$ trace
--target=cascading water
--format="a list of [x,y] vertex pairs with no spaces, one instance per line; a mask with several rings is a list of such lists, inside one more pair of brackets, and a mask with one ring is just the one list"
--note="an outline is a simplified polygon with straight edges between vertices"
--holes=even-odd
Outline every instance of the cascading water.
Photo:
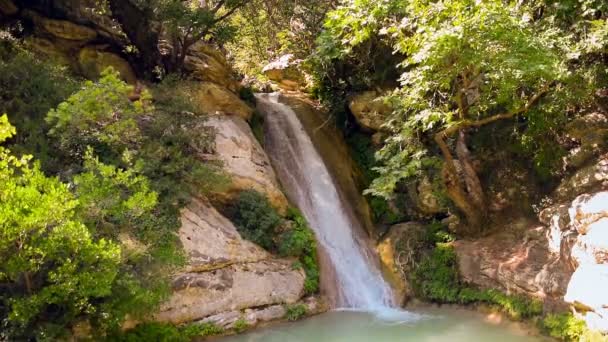
[[357,237],[362,228],[352,209],[340,196],[340,192],[324,162],[294,111],[288,106],[280,102],[278,93],[256,95],[259,109],[264,116],[265,138],[265,146],[283,186],[291,200],[299,207],[315,232],[321,247],[330,260],[339,292],[336,304],[342,308],[379,312],[390,311],[394,304],[392,289],[384,280],[374,261],[374,256],[363,239]]

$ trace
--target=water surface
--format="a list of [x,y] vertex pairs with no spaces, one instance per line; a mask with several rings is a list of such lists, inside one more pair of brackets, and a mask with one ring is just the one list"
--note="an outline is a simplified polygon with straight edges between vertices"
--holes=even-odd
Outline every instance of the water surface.
[[546,339],[533,335],[521,325],[511,322],[489,322],[484,315],[466,310],[452,309],[431,309],[420,312],[418,316],[413,316],[405,322],[398,323],[380,320],[370,313],[341,311],[331,312],[293,323],[286,323],[274,324],[242,335],[223,338],[217,342],[398,342],[406,341],[435,342],[473,342],[480,341],[503,342],[523,342],[546,341]]

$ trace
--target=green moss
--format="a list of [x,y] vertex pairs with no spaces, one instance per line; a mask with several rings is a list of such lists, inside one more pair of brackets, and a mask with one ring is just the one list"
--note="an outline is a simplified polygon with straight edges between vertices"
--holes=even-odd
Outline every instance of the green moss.
[[564,313],[560,314],[550,314],[545,317],[539,323],[540,327],[546,334],[564,341],[591,341],[604,342],[608,341],[608,337],[600,335],[602,333],[590,331],[586,326],[584,321],[575,317],[570,313]]
[[542,302],[517,295],[508,295],[494,289],[486,290],[475,289],[461,282],[458,272],[457,258],[452,243],[454,237],[441,228],[440,224],[433,224],[429,226],[426,240],[435,244],[430,254],[423,256],[417,267],[412,271],[411,279],[415,293],[419,298],[433,302],[440,303],[468,304],[479,303],[485,303],[508,315],[512,319],[519,320],[534,317],[542,314]]
[[237,333],[241,333],[249,329],[249,325],[245,319],[241,317],[235,322],[233,330]]
[[318,292],[319,288],[319,281],[320,273],[317,260],[317,254],[316,241],[313,233],[302,214],[296,208],[290,208],[287,213],[287,217],[292,223],[291,229],[283,233],[280,238],[279,253],[284,256],[293,256],[298,257],[299,264],[304,270],[306,274],[306,278],[304,286],[306,294],[312,294]]
[[305,305],[301,304],[296,304],[294,305],[290,305],[286,306],[286,311],[285,318],[290,321],[294,321],[298,320],[303,317],[307,314],[307,309]]
[[319,271],[317,257],[316,241],[313,233],[302,214],[296,208],[289,208],[285,217],[281,218],[277,211],[270,204],[265,196],[253,190],[241,192],[231,215],[236,226],[243,237],[258,244],[267,250],[285,257],[293,257],[299,260],[294,266],[303,268],[306,274],[305,287],[306,294],[312,294],[318,292],[319,286]]

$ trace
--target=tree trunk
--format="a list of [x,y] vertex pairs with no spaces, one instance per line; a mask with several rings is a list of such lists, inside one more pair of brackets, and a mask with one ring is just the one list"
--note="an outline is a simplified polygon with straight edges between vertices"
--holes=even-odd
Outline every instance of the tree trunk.
[[456,150],[459,159],[455,160],[447,144],[444,140],[446,137],[445,132],[440,132],[435,136],[435,140],[439,146],[445,159],[442,176],[448,195],[455,205],[465,216],[467,220],[467,224],[461,233],[465,235],[473,235],[479,233],[485,220],[485,203],[481,184],[475,172],[470,159],[470,153],[466,147],[464,131],[460,130]]
[[109,0],[110,8],[112,12],[112,17],[118,21],[132,44],[136,46],[139,52],[137,63],[133,63],[139,73],[149,79],[153,79],[153,72],[157,67],[161,66],[161,56],[158,47],[159,37],[159,33],[153,21],[154,15],[151,8],[141,8],[134,4],[129,0]]

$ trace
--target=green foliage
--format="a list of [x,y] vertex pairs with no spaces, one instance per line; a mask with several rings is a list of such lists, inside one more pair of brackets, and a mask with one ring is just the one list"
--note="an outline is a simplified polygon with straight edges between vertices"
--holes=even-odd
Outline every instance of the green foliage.
[[120,156],[127,149],[133,150],[141,146],[142,137],[137,120],[148,108],[149,95],[144,91],[138,101],[132,102],[128,96],[133,92],[133,88],[121,80],[119,73],[110,68],[101,73],[101,77],[97,82],[86,81],[81,89],[48,113],[46,121],[51,125],[49,134],[60,139],[60,147],[66,152],[77,158],[83,155],[87,146],[92,146],[97,154],[101,152],[110,153]]
[[[111,296],[113,284],[118,274],[121,252],[120,247],[114,243],[104,239],[95,239],[84,224],[77,218],[76,209],[79,203],[70,192],[67,186],[56,179],[46,177],[40,170],[37,164],[29,165],[30,156],[16,157],[8,150],[0,147],[0,253],[3,261],[0,265],[0,284],[3,294],[0,298],[2,305],[8,308],[9,336],[36,336],[41,339],[51,339],[62,332],[61,327],[83,317],[101,315],[96,305],[98,301]],[[0,143],[12,136],[14,132],[5,115],[0,118]]]
[[223,328],[213,323],[209,322],[210,323],[206,323],[196,324],[198,323],[187,325],[181,329],[184,334],[191,339],[191,338],[196,337],[205,337],[219,335],[224,333],[225,331]]
[[546,334],[564,341],[608,341],[608,337],[602,335],[598,332],[589,331],[584,321],[575,317],[572,313],[564,313],[560,314],[549,314],[540,321],[540,327]]
[[299,258],[299,265],[304,269],[306,276],[304,288],[306,294],[312,294],[317,293],[319,289],[320,273],[317,258],[317,254],[316,241],[313,233],[302,214],[296,208],[289,208],[286,218],[291,220],[292,225],[290,229],[281,234],[278,249],[280,254],[284,256],[291,256]]
[[298,262],[293,265],[297,268],[303,268],[306,274],[306,278],[304,286],[307,294],[318,293],[320,272],[318,267],[316,243],[313,233],[302,214],[296,208],[289,208],[285,218],[282,218],[270,204],[264,195],[254,190],[248,190],[240,193],[232,211],[231,217],[241,235],[245,238],[256,243],[271,252],[275,252],[284,257],[291,257],[298,258]]
[[141,323],[133,329],[129,330],[123,334],[115,336],[112,336],[112,340],[116,341],[125,342],[150,341],[171,342],[188,342],[191,340],[188,336],[184,336],[180,330],[174,325],[156,322]]
[[236,203],[236,211],[233,219],[240,234],[245,238],[259,245],[268,250],[272,250],[275,245],[273,238],[276,229],[281,223],[281,218],[265,196],[254,190],[248,190],[240,193]]
[[151,191],[148,179],[133,168],[124,170],[119,169],[113,165],[104,164],[94,157],[91,148],[85,153],[84,172],[74,177],[75,193],[79,199],[80,204],[77,209],[79,213],[89,227],[96,228],[96,233],[105,236],[117,239],[120,232],[125,232],[133,227],[135,221],[145,215],[150,215],[157,203],[158,194]]
[[177,327],[171,324],[155,322],[146,322],[138,325],[134,328],[123,333],[116,334],[107,340],[125,342],[151,341],[168,342],[188,342],[197,337],[207,337],[221,334],[225,331],[216,325],[211,323],[196,324],[192,324],[181,327]]
[[306,315],[307,313],[307,309],[305,305],[301,304],[296,304],[294,305],[287,305],[286,307],[286,311],[285,318],[290,321],[295,321],[300,319]]
[[[328,14],[323,32],[318,39],[316,53],[308,60],[313,67],[317,93],[333,109],[339,112],[345,107],[338,99],[357,89],[382,86],[397,87],[385,100],[395,110],[385,123],[390,132],[376,158],[373,180],[367,194],[390,199],[400,185],[425,173],[437,174],[442,165],[434,138],[435,134],[451,127],[472,125],[480,130],[484,130],[485,119],[501,114],[500,118],[511,118],[513,137],[506,136],[498,139],[510,141],[516,139],[523,156],[529,159],[542,180],[557,175],[564,152],[559,144],[568,115],[590,105],[595,91],[607,72],[600,64],[607,50],[606,5],[597,0],[560,2],[542,0],[521,2],[454,0],[439,3],[424,1],[358,1],[344,2]],[[383,53],[385,66],[373,56],[385,46],[391,47],[394,52],[392,60]],[[391,82],[391,76],[398,64],[401,74],[398,85]]]
[[305,58],[314,50],[316,37],[322,28],[322,22],[326,12],[338,1],[332,0],[310,0],[305,2],[294,0],[252,0],[238,11],[231,19],[231,24],[237,28],[235,39],[226,46],[234,60],[235,68],[243,74],[265,80],[262,71],[263,67],[273,60],[284,54],[292,54],[297,58]]
[[456,254],[451,243],[454,239],[439,222],[435,222],[428,226],[424,240],[426,244],[435,247],[427,254],[423,254],[420,261],[415,267],[410,277],[415,292],[418,297],[431,302],[465,304],[485,303],[503,312],[513,319],[518,320],[539,316],[543,311],[542,302],[538,300],[532,300],[522,296],[514,295],[508,295],[494,289],[480,290],[468,286],[461,281],[458,272],[458,267]]
[[6,41],[0,39],[0,113],[6,112],[12,114],[12,122],[17,128],[20,134],[12,139],[12,149],[17,153],[33,154],[36,159],[41,160],[43,169],[58,168],[54,164],[60,161],[53,159],[52,142],[46,135],[46,125],[44,119],[47,112],[69,96],[72,92],[76,90],[78,85],[65,67],[61,67],[47,60],[41,60],[17,44]]
[[237,333],[241,333],[249,329],[249,326],[247,322],[244,318],[239,318],[234,324],[234,331]]

